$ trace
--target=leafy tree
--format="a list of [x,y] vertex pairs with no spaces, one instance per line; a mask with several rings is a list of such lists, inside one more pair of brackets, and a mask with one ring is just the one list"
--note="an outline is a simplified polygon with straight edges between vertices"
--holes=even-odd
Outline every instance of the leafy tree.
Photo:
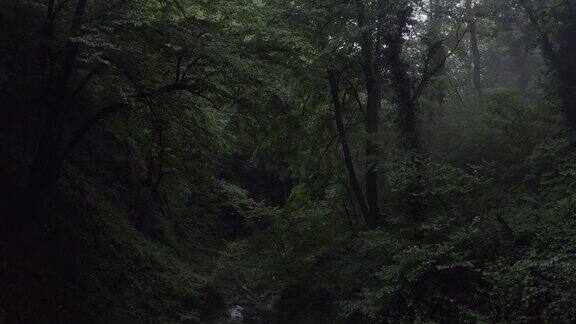
[[574,185],[576,178],[574,159],[574,1],[565,0],[354,0],[298,1],[227,0],[8,0],[0,3],[0,254],[0,322],[100,322],[201,323],[237,321],[269,323],[510,322],[575,322],[574,250]]

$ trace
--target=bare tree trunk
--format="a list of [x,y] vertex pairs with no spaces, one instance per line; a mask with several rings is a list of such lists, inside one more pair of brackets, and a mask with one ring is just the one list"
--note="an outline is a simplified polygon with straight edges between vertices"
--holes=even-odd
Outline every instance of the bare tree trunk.
[[567,133],[568,141],[571,149],[576,152],[576,72],[576,59],[576,43],[573,38],[576,33],[576,1],[572,0],[564,0],[564,7],[562,13],[558,19],[559,30],[557,35],[558,43],[556,47],[552,39],[541,23],[541,17],[538,16],[538,10],[525,0],[519,0],[519,3],[524,6],[527,15],[531,22],[540,32],[540,39],[542,51],[555,78],[558,84],[558,96],[561,102]]
[[366,141],[366,170],[365,175],[366,195],[370,216],[367,222],[368,228],[376,228],[381,218],[378,201],[378,169],[377,160],[378,146],[373,137],[378,133],[379,114],[381,103],[381,88],[377,70],[371,29],[366,22],[365,9],[361,0],[357,0],[356,3],[358,18],[357,17],[358,25],[361,30],[360,46],[362,51],[362,64],[363,68],[367,94],[366,114],[365,127],[368,138]]
[[516,78],[516,85],[521,94],[525,95],[530,82],[530,78],[528,65],[528,61],[530,50],[526,41],[526,36],[515,37],[514,28],[515,26],[524,31],[527,27],[523,19],[517,22],[514,10],[513,1],[505,2],[504,4],[501,20],[498,22],[497,27],[503,32],[505,45],[508,49],[508,53],[513,61],[513,65],[511,68],[511,72],[513,72]]
[[[67,51],[60,70],[53,83],[47,84],[43,105],[46,119],[35,157],[31,169],[26,192],[24,194],[33,204],[40,201],[54,186],[60,176],[65,154],[65,148],[63,144],[63,129],[67,108],[70,104],[68,96],[69,88],[74,66],[80,52],[79,44],[71,39],[81,35],[82,23],[88,0],[78,0],[74,13],[68,37]],[[49,4],[45,34],[47,45],[52,42],[55,14],[54,4],[51,0]],[[52,73],[53,68],[49,67],[48,75]],[[47,58],[52,59],[50,53]],[[49,62],[50,66],[55,63]]]
[[[439,66],[441,67],[435,72],[435,76],[442,76],[446,75],[446,69],[443,63],[444,59],[447,55],[447,50],[441,34],[443,13],[442,10],[441,1],[437,0],[430,0],[430,24],[428,32],[428,46],[429,64],[426,73],[429,74],[433,73],[433,69]],[[444,84],[441,84],[436,87],[436,102],[441,105],[446,102],[446,90]],[[432,118],[431,110],[429,116]]]
[[[72,39],[81,36],[83,20],[88,0],[78,0],[73,16],[68,39],[66,56],[65,57],[59,74],[56,80],[57,91],[65,92],[71,78],[75,63],[80,53],[80,44]],[[57,88],[61,87],[61,89]]]
[[339,84],[338,79],[333,69],[328,68],[327,73],[330,85],[332,101],[334,108],[336,123],[347,170],[353,193],[357,201],[368,228],[373,228],[372,219],[369,208],[366,204],[358,178],[355,170],[353,161],[346,135],[344,124],[342,117],[342,107],[339,96]]
[[555,59],[555,71],[559,86],[559,95],[561,99],[568,132],[568,137],[571,148],[576,151],[576,41],[573,39],[576,34],[576,1],[572,0],[565,0],[564,10],[562,14],[562,24],[559,35],[559,44]]
[[477,32],[477,26],[476,22],[475,11],[472,5],[472,0],[466,0],[466,13],[470,38],[470,46],[473,64],[473,84],[476,91],[480,92],[482,91],[481,76],[481,57],[479,47],[478,37]]

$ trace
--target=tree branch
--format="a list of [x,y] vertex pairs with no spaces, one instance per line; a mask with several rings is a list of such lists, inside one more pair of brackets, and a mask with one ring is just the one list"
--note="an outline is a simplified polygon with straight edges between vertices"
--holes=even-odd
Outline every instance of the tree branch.
[[55,17],[69,0],[63,0],[52,12],[52,17],[50,18],[54,19]]
[[173,0],[173,1],[176,5],[179,10],[182,14],[187,21],[189,19],[184,9],[181,5],[178,0]]
[[95,75],[103,69],[103,66],[98,66],[89,73],[82,81],[76,89],[75,89],[70,97],[70,101],[71,100],[77,96],[81,91],[90,81]]
[[104,108],[97,112],[96,115],[89,119],[73,134],[69,144],[65,146],[62,152],[62,157],[66,157],[71,151],[77,147],[84,137],[97,123],[113,113],[123,109],[129,107],[129,103],[117,103]]
[[460,35],[458,35],[460,30],[460,22],[457,31],[457,39],[455,44],[449,52],[435,68],[431,71],[423,75],[421,80],[419,84],[414,93],[413,98],[414,100],[418,99],[421,94],[428,84],[438,71],[444,67],[448,60],[456,51],[461,43],[463,39],[466,34],[466,30]]
[[364,107],[364,106],[361,101],[358,90],[357,89],[348,78],[345,78],[345,82],[346,81],[353,92],[354,98],[357,104],[359,109],[362,113],[364,117],[365,119],[366,117],[366,113]]

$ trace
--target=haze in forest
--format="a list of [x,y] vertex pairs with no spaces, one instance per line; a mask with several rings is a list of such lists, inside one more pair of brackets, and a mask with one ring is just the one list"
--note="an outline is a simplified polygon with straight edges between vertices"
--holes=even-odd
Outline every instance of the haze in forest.
[[4,0],[0,2],[0,323],[343,323],[576,323],[576,0]]

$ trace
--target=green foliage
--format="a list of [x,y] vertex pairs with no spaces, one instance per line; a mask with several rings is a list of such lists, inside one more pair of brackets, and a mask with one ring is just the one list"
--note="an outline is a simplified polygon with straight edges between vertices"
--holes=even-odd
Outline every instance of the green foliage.
[[[79,1],[3,1],[0,10],[0,58],[0,198],[26,198],[37,163],[55,175],[49,194],[31,203],[39,215],[21,226],[22,238],[0,238],[0,252],[12,252],[0,269],[19,276],[0,291],[0,321],[54,321],[197,323],[226,318],[229,306],[246,307],[247,320],[286,323],[345,323],[576,322],[576,234],[575,155],[564,135],[565,117],[554,98],[561,86],[543,69],[544,57],[534,48],[548,37],[553,51],[566,45],[566,1],[476,1],[476,16],[465,17],[462,1],[358,1],[202,0],[90,1],[78,30],[71,30]],[[347,167],[355,167],[361,187],[370,167],[379,168],[381,223],[367,231],[358,203],[368,189],[354,195]],[[366,131],[368,93],[364,54],[381,53],[373,64],[382,84],[379,132]],[[473,17],[478,25],[484,90],[471,86],[469,43],[463,25]],[[420,148],[407,150],[402,144],[402,108],[394,90],[406,85]],[[337,133],[326,77],[327,67],[338,71],[344,133]],[[405,74],[407,84],[398,84],[397,66],[388,63],[394,44]],[[352,165],[343,164],[342,137],[350,144]],[[365,34],[376,47],[363,54],[361,46]],[[368,143],[378,144],[377,157],[366,156]],[[359,31],[359,10],[363,10],[368,24]],[[390,43],[390,33],[400,32],[401,45]],[[285,191],[279,200],[270,199],[272,191]],[[432,57],[439,46],[447,57]],[[117,105],[123,109],[109,114],[106,109]],[[49,3],[63,6],[50,14]],[[403,13],[411,13],[407,23],[400,22]],[[53,156],[58,157],[54,171],[50,168]]]

